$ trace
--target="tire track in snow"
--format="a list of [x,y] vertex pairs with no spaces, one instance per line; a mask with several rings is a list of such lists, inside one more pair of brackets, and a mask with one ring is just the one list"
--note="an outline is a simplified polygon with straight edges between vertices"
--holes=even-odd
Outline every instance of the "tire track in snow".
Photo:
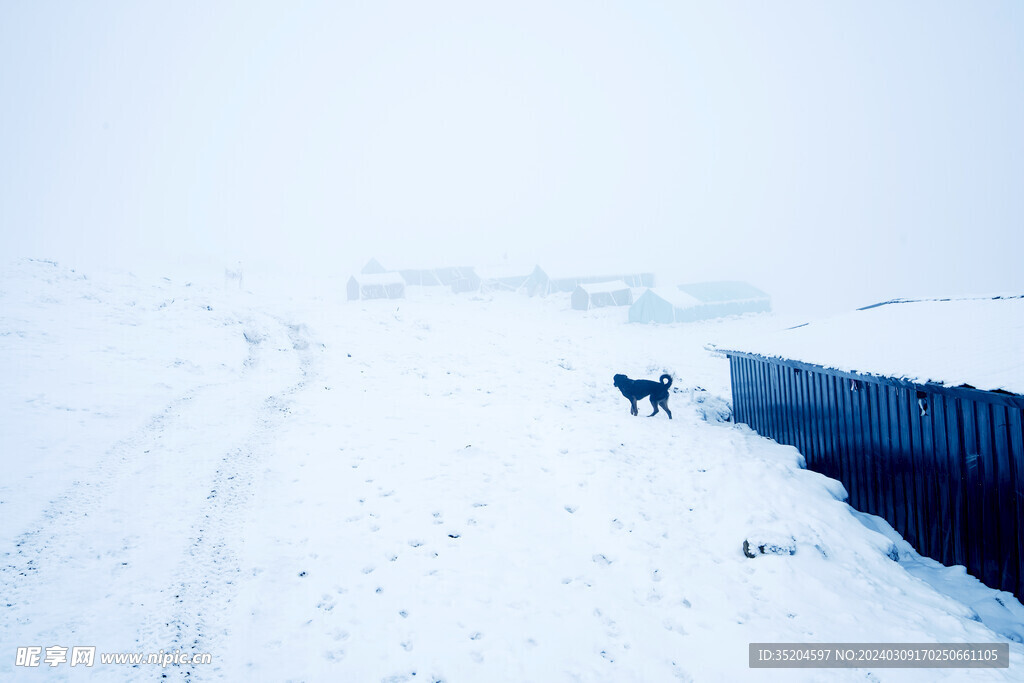
[[[271,438],[273,427],[287,416],[288,396],[302,389],[312,374],[311,355],[303,326],[288,326],[292,349],[284,354],[252,344],[238,382],[201,385],[172,401],[134,433],[108,449],[86,477],[78,479],[48,505],[31,530],[21,533],[0,562],[0,629],[6,645],[98,645],[98,651],[170,652],[190,638],[211,651],[204,626],[220,604],[230,600],[231,529],[238,529],[251,495],[252,472],[259,460],[260,444]],[[138,679],[139,667],[102,667],[105,677]],[[163,592],[195,599],[166,604],[160,598],[160,580],[171,572]],[[286,388],[259,399],[276,375],[288,375]],[[12,672],[13,661],[0,661],[0,677]],[[280,362],[298,365],[286,372]]]
[[215,385],[199,386],[171,401],[134,433],[110,447],[86,476],[71,483],[66,490],[48,504],[31,530],[21,533],[16,539],[12,550],[4,553],[4,560],[0,568],[0,583],[3,587],[3,612],[0,618],[0,631],[6,634],[12,631],[12,624],[25,626],[32,620],[20,613],[33,589],[37,589],[40,568],[54,565],[52,554],[65,554],[68,548],[76,545],[73,541],[82,529],[90,513],[112,497],[111,491],[118,483],[130,479],[136,481],[140,470],[138,455],[151,452],[144,447],[154,442],[154,435],[169,431],[191,401]]
[[225,663],[215,660],[223,638],[229,635],[225,624],[217,620],[226,613],[243,575],[233,544],[243,540],[243,531],[253,500],[255,475],[267,452],[275,430],[288,418],[293,396],[305,389],[314,375],[313,360],[304,326],[287,325],[293,348],[299,355],[300,381],[266,398],[256,416],[256,426],[244,444],[224,455],[210,482],[209,493],[192,527],[193,539],[176,568],[174,581],[164,592],[166,608],[154,612],[153,617],[140,631],[139,646],[141,650],[160,646],[169,652],[181,651],[193,654],[214,653],[213,665],[175,665],[164,670],[162,678],[186,680],[222,678]]

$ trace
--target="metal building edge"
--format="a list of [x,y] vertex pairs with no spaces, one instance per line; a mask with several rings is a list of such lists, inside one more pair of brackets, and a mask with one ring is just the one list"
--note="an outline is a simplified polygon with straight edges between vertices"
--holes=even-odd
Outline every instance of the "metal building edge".
[[797,448],[805,457],[809,468],[841,481],[849,492],[850,504],[858,510],[883,517],[918,551],[947,565],[961,564],[988,585],[1024,596],[1024,396],[1002,391],[986,391],[967,386],[954,386],[831,369],[820,365],[738,351],[721,350],[729,358],[734,417],[762,435]]

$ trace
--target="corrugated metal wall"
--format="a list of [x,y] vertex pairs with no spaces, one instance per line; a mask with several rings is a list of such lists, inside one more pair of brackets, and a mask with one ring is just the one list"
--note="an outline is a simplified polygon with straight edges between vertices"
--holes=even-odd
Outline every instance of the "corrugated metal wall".
[[883,517],[920,552],[948,565],[961,564],[986,584],[1024,596],[1024,398],[1014,395],[928,385],[842,373],[798,362],[782,362],[751,355],[729,353],[735,421],[747,423],[760,434],[799,448],[810,468],[842,482],[850,493],[850,502],[856,509]]

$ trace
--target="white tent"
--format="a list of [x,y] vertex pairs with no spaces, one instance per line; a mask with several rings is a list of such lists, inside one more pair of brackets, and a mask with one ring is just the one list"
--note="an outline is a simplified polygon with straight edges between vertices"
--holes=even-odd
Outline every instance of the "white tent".
[[405,283],[400,274],[393,272],[373,274],[361,274],[350,277],[347,287],[347,300],[373,299],[382,298],[390,299],[404,298],[405,290]]
[[642,322],[671,323],[689,321],[698,319],[693,312],[702,305],[699,300],[681,291],[673,289],[648,289],[636,299],[629,309],[628,320],[632,322]]
[[626,283],[622,281],[605,282],[579,285],[573,292],[571,298],[572,308],[579,310],[587,310],[591,308],[610,306],[627,306],[633,303],[632,291]]
[[[475,288],[483,292],[500,291],[508,291],[524,293],[531,296],[541,292],[548,278],[538,266],[528,267],[504,265],[480,267],[474,269],[477,279]],[[457,289],[453,287],[453,291],[469,291],[466,289]]]
[[702,302],[701,319],[704,319],[759,312],[767,312],[771,310],[770,298],[766,293],[746,282],[738,281],[714,281],[679,285],[678,289]]
[[655,281],[654,274],[641,272],[618,274],[611,274],[591,276],[552,274],[548,272],[543,293],[572,292],[580,285],[616,281],[621,281],[630,287],[652,287]]
[[767,294],[747,283],[746,282],[711,282],[682,285],[675,289],[650,289],[638,297],[630,309],[629,322],[656,322],[660,323],[691,322],[747,313],[770,311],[770,299]]

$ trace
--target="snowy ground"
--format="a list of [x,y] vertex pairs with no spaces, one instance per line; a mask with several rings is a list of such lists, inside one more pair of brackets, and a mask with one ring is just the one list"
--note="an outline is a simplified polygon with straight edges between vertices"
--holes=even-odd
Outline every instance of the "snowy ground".
[[[625,324],[625,309],[572,312],[566,297],[466,296],[412,291],[409,300],[345,303],[341,286],[299,300],[128,276],[87,277],[54,263],[21,261],[4,267],[0,281],[0,378],[0,680],[19,680],[380,681],[426,681],[1020,680],[1024,659],[1024,608],[1010,596],[918,556],[880,520],[853,513],[839,484],[802,468],[799,453],[715,417],[728,395],[728,364],[703,350],[706,343],[790,323],[767,316],[662,327]],[[1011,668],[998,670],[752,670],[747,667],[748,642],[1011,642]],[[18,646],[96,646],[98,652],[211,652],[212,665],[15,666]],[[676,378],[670,404],[675,419],[634,417],[610,381],[614,373],[653,378],[665,370]],[[794,547],[795,554],[745,557],[743,540]]]

